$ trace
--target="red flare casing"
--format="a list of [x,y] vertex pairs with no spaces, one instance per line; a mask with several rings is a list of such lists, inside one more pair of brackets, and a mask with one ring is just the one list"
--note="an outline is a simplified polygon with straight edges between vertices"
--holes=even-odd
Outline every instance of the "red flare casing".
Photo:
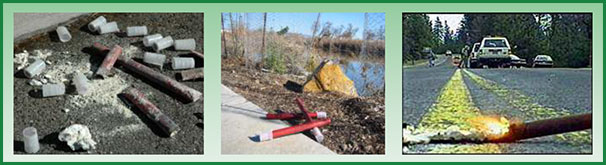
[[331,120],[329,119],[325,119],[327,120],[317,120],[298,125],[293,126],[280,129],[272,131],[272,136],[274,139],[277,138],[288,135],[305,131],[312,129],[316,127],[321,127],[327,125],[331,123]]
[[306,120],[306,122],[312,122],[312,120],[307,109],[304,106],[303,102],[301,98],[296,98],[296,102],[299,108],[302,112]]
[[[266,114],[266,119],[276,119],[280,120],[297,119],[305,119],[305,117],[303,113],[279,113],[277,114]],[[318,115],[317,112],[310,112],[312,113],[308,113],[308,116],[312,118],[317,118]]]

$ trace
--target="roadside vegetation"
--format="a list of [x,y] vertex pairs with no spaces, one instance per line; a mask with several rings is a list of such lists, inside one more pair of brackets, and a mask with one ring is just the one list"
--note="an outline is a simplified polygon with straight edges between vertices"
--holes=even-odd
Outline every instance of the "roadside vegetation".
[[[325,57],[360,58],[370,58],[383,59],[385,55],[385,31],[384,26],[370,30],[361,29],[350,24],[346,26],[337,26],[329,21],[321,22],[315,21],[311,28],[313,33],[308,35],[292,32],[288,26],[278,29],[268,29],[261,26],[258,28],[247,27],[247,23],[242,19],[232,18],[226,13],[224,20],[229,22],[229,27],[223,27],[222,40],[224,46],[222,52],[223,58],[241,59],[246,62],[246,65],[257,69],[265,69],[282,74],[298,74],[304,71],[311,72],[322,61],[319,61]],[[354,37],[357,32],[362,30],[363,37]]]

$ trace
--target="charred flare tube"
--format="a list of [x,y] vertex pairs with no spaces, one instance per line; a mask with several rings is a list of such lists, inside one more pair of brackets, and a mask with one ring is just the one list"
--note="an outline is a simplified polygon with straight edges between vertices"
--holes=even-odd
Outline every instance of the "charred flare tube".
[[98,75],[103,76],[101,77],[106,78],[110,73],[113,66],[118,59],[119,57],[122,53],[122,47],[121,47],[118,45],[114,45],[104,59],[102,63],[95,74]]
[[123,91],[124,96],[137,107],[144,114],[161,128],[161,130],[171,137],[175,135],[179,130],[179,126],[172,120],[168,116],[161,112],[159,108],[155,106],[155,105],[145,98],[144,94],[138,90],[134,88],[128,88]]
[[331,121],[330,119],[325,119],[327,120],[318,120],[302,124],[284,128],[265,133],[258,135],[260,139],[258,140],[262,141],[266,141],[270,140],[284,136],[297,133],[304,131],[310,130],[314,128],[321,127],[327,125],[329,125]]
[[[202,93],[179,82],[169,77],[157,72],[150,68],[134,60],[125,58],[119,58],[118,61],[124,68],[142,76],[159,85],[178,95],[184,99],[188,102],[194,102],[198,100],[202,97]],[[96,49],[102,52],[108,51],[107,47],[99,43],[96,43],[92,46]]]
[[204,78],[203,68],[200,68],[196,69],[192,69],[180,72],[179,75],[181,81],[185,81],[189,80],[200,79]]
[[535,121],[523,123],[512,123],[509,128],[509,133],[501,139],[496,139],[493,141],[500,142],[512,142],[520,140],[533,138],[564,133],[576,131],[580,131],[592,128],[592,114],[590,113],[588,114],[584,114],[567,116],[542,120]]
[[[277,114],[266,114],[266,119],[289,120],[292,119],[305,119],[304,114],[300,113],[279,113]],[[312,118],[316,118],[321,119],[327,118],[327,113],[325,112],[312,112],[307,114]]]

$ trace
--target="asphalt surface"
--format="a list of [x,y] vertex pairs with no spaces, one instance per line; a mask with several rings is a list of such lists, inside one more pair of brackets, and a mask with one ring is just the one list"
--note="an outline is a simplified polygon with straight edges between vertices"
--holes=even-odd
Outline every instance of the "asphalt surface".
[[[90,102],[81,107],[74,107],[70,100],[78,96],[68,90],[68,95],[46,98],[40,98],[38,94],[40,87],[32,86],[28,84],[29,79],[23,77],[21,73],[15,67],[14,98],[14,154],[24,154],[22,136],[21,131],[26,127],[32,126],[37,128],[41,146],[39,154],[203,154],[203,98],[193,103],[186,103],[161,87],[140,76],[125,70],[118,65],[113,70],[113,78],[118,77],[123,80],[123,84],[101,84],[109,86],[113,85],[120,86],[125,85],[137,88],[164,113],[180,126],[181,130],[172,137],[167,137],[158,126],[125,101],[116,96],[108,101],[92,97]],[[143,56],[143,51],[151,51],[150,48],[144,48],[141,42],[141,37],[126,37],[120,33],[100,35],[89,32],[86,27],[89,22],[101,15],[105,16],[108,21],[116,21],[123,32],[127,26],[135,26],[146,25],[150,34],[159,33],[165,36],[171,35],[174,39],[194,38],[197,44],[196,50],[203,53],[203,13],[139,13],[128,14],[112,13],[104,14],[86,15],[67,25],[73,38],[67,43],[58,42],[54,30],[24,40],[16,44],[14,52],[19,53],[25,50],[30,52],[41,49],[47,49],[55,52],[46,59],[52,62],[50,66],[64,64],[68,62],[72,65],[78,65],[89,62],[91,66],[90,70],[94,72],[102,60],[99,56],[88,48],[96,41],[108,46],[117,44],[126,49],[136,47],[133,58],[140,61]],[[97,142],[96,149],[88,151],[72,151],[65,143],[58,140],[58,133],[68,126],[75,123],[89,126],[93,139]],[[188,51],[176,51],[170,48],[159,53],[167,55],[167,60],[175,56],[187,56]],[[182,82],[185,84],[203,93],[203,80]],[[165,64],[164,70],[153,66],[152,69],[173,78],[177,72],[165,66],[171,64]],[[106,80],[88,77],[92,83]],[[107,93],[117,90],[108,88]],[[117,110],[126,107],[126,111]],[[69,87],[70,82],[64,82]],[[69,112],[63,111],[70,108]],[[197,63],[203,63],[200,59]]]
[[443,56],[439,56],[437,65],[433,67],[425,66],[417,66],[403,69],[403,108],[404,112],[402,117],[403,123],[414,125],[417,125],[421,119],[420,117],[424,115],[426,110],[434,103],[438,96],[441,89],[452,76],[454,74],[455,68],[448,59]]
[[[478,107],[483,115],[497,115],[523,121],[530,121],[540,119],[540,116],[529,116],[528,110],[543,110],[558,113],[552,117],[562,116],[559,114],[573,114],[588,113],[592,112],[591,85],[591,69],[551,68],[502,68],[500,69],[466,69],[469,73],[463,73],[463,79],[470,93],[474,106]],[[450,60],[441,65],[433,68],[423,67],[405,68],[403,74],[403,105],[403,123],[410,124],[415,126],[419,123],[440,94],[441,89],[453,74],[456,68],[450,65]],[[561,139],[553,135],[544,137],[525,140],[513,143],[496,144],[504,153],[519,154],[565,154],[592,153],[591,142],[583,141],[578,142],[573,138]],[[409,147],[410,151],[420,153],[429,152],[435,148],[469,145],[473,144],[424,144]],[[503,94],[496,90],[486,88],[486,84],[481,84],[473,80],[469,74],[473,74],[497,84],[489,84],[510,92]],[[527,101],[519,104],[511,101],[519,98],[531,98]],[[581,136],[587,137],[591,134],[591,130],[589,130]],[[527,108],[526,104],[534,104],[535,109]]]
[[567,109],[573,113],[582,113],[591,112],[592,108],[592,75],[591,70],[587,69],[546,68],[523,68],[521,69],[472,69],[471,71],[485,78],[506,86],[512,89],[516,89],[533,98],[540,104],[555,108]]

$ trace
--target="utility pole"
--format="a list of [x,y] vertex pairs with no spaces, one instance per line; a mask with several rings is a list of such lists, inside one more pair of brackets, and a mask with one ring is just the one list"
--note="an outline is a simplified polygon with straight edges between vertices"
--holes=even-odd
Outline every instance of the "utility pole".
[[262,38],[261,55],[260,67],[262,68],[264,67],[265,51],[265,43],[266,37],[265,39],[266,27],[266,23],[267,13],[264,13],[263,18],[263,25]]

